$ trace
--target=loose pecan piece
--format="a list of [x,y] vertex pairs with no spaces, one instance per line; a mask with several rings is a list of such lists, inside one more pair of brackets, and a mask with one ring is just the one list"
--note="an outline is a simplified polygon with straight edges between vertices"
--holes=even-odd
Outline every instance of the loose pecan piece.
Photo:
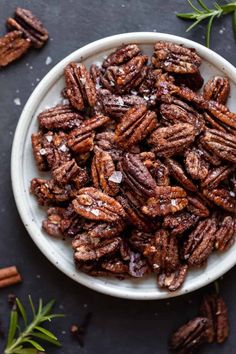
[[165,160],[167,165],[169,168],[170,172],[178,182],[182,185],[188,190],[193,191],[193,192],[197,190],[197,188],[193,183],[187,176],[181,165],[176,161],[172,159],[168,158]]
[[199,220],[199,216],[189,213],[190,212],[181,211],[181,212],[170,215],[165,216],[164,220],[163,221],[163,227],[171,229],[171,234],[174,235],[182,235],[183,233],[191,228],[196,225],[196,224]]
[[192,147],[186,151],[184,155],[185,159],[184,158],[185,167],[187,171],[193,179],[199,180],[203,180],[207,177],[209,170],[209,165],[203,157],[202,151],[195,147]]
[[209,189],[213,189],[215,188],[232,173],[234,169],[234,167],[230,167],[229,165],[221,165],[223,166],[216,167],[209,171],[209,172],[206,178],[201,182],[201,186],[204,188],[205,187]]
[[35,160],[37,164],[38,169],[41,171],[45,171],[48,169],[47,160],[45,155],[40,153],[40,151],[42,152],[43,147],[42,142],[43,138],[43,134],[42,131],[40,131],[37,133],[32,134],[31,139],[33,152]]
[[43,26],[41,22],[33,15],[31,11],[18,7],[15,11],[15,18],[8,18],[7,21],[7,25],[10,30],[18,30],[24,33],[25,37],[29,39],[35,48],[39,48],[43,46],[48,39],[48,31]]
[[62,231],[60,225],[62,218],[64,208],[56,207],[52,207],[47,210],[47,219],[42,221],[42,227],[49,235],[57,238],[61,238],[62,236]]
[[212,343],[215,341],[220,344],[224,342],[228,338],[229,332],[229,325],[227,309],[226,305],[222,297],[215,294],[205,296],[202,302],[200,309],[200,314],[206,318],[207,318],[209,323],[206,331],[208,343]]
[[203,91],[203,95],[206,100],[212,100],[222,104],[226,104],[229,95],[230,89],[230,85],[229,80],[227,77],[215,76],[207,82],[204,86]]
[[204,142],[208,149],[214,153],[222,159],[235,163],[236,163],[236,136],[235,136],[231,134],[218,131],[214,129],[210,129],[206,131],[204,137],[203,135],[202,141]]
[[198,69],[201,64],[201,59],[196,52],[195,48],[187,48],[180,45],[169,42],[163,41],[158,41],[154,47],[154,51],[152,59],[152,63],[156,68],[160,68],[170,73],[183,74],[192,74],[196,73],[200,70]]
[[205,217],[209,216],[209,211],[204,202],[202,199],[196,196],[192,196],[188,195],[187,197],[188,201],[187,209],[190,213],[200,217]]
[[113,160],[113,161],[117,161],[121,160],[123,152],[116,144],[115,133],[111,131],[109,132],[104,132],[96,134],[95,139],[95,146],[97,146],[103,150],[103,151],[107,151],[111,156]]
[[124,114],[116,128],[115,132],[116,138],[118,145],[122,147],[123,149],[127,149],[133,145],[141,141],[157,127],[156,112],[148,111],[146,105],[139,105],[141,106],[131,108]]
[[27,39],[23,38],[22,33],[21,31],[13,31],[9,33],[8,33],[4,36],[0,38],[0,67],[2,67],[6,66],[15,60],[16,60],[25,54],[29,48],[31,44],[31,42]]
[[95,86],[84,64],[72,62],[66,66],[64,71],[66,84],[66,93],[67,97],[72,105],[74,107],[79,110],[83,110],[87,104],[91,107],[94,107],[96,102],[96,91]]
[[155,152],[157,156],[162,156],[169,157],[178,154],[184,150],[194,141],[196,133],[194,126],[186,123],[179,123],[171,126],[159,128],[153,132],[148,141],[153,147],[153,151]]
[[147,198],[155,195],[156,182],[155,181],[148,170],[144,165],[137,154],[136,155],[128,153],[126,153],[123,159],[120,164],[121,171],[123,176],[124,182],[127,187],[136,194],[140,195],[142,197]]
[[196,351],[203,343],[207,342],[207,333],[206,331],[209,325],[208,319],[204,317],[197,317],[195,318],[179,328],[171,337],[170,343],[171,349],[175,352],[179,354],[190,354]]
[[109,222],[117,222],[126,216],[125,212],[123,208],[118,201],[102,192],[92,187],[88,187],[86,188],[82,188],[78,193],[76,199],[74,199],[72,203],[75,210],[78,214],[88,219],[95,220],[99,220]]
[[[119,191],[119,183],[115,181],[114,183],[115,179],[111,177],[114,176],[115,172],[119,173],[117,172],[119,171],[115,171],[115,166],[111,156],[109,153],[98,148],[95,149],[95,154],[92,161],[91,170],[92,177],[93,183],[96,188],[99,188],[106,193],[111,196],[115,196]],[[122,180],[122,176],[121,174],[121,178]]]
[[204,189],[203,190],[203,195],[208,199],[214,203],[218,206],[228,211],[233,213],[236,212],[236,201],[235,196],[232,196],[230,192],[227,189],[223,188],[217,188],[210,190],[206,188]]
[[214,245],[215,241],[216,227],[216,221],[214,217],[212,217],[205,220],[199,222],[197,226],[190,234],[184,244],[183,251],[183,256],[184,258],[190,266],[199,266],[203,264],[207,259],[213,250]]
[[120,47],[110,54],[109,55],[103,62],[102,65],[105,68],[115,65],[120,65],[128,61],[139,54],[140,54],[141,51],[139,47],[135,44],[127,44],[129,45],[124,45]]
[[171,213],[175,213],[181,210],[187,206],[188,202],[186,196],[186,192],[180,187],[174,187],[168,186],[164,187],[160,186],[156,186],[156,196],[149,198],[146,205],[142,207],[143,213],[148,215],[152,217],[159,216],[164,216]]
[[68,145],[71,149],[77,153],[85,153],[90,151],[93,149],[94,141],[94,135],[95,137],[94,129],[95,129],[109,122],[110,118],[106,116],[101,115],[97,115],[84,121],[79,127],[72,130],[69,135]]
[[56,204],[67,201],[71,199],[71,187],[67,188],[67,186],[61,187],[55,184],[54,180],[49,180],[37,178],[34,178],[31,182],[31,193],[35,195],[39,204],[41,205],[45,205]]
[[170,273],[165,273],[165,272],[158,275],[158,284],[160,288],[165,288],[172,292],[173,292],[179,289],[183,284],[187,275],[188,266],[186,265],[179,265],[177,268]]
[[216,234],[215,248],[220,251],[224,251],[230,248],[234,242],[235,240],[236,228],[236,224],[235,219],[231,216],[225,216],[218,227]]
[[75,128],[79,126],[82,122],[84,118],[69,105],[61,105],[59,104],[54,107],[46,110],[40,113],[38,117],[40,127],[45,128],[49,130],[54,129],[63,129],[65,130]]

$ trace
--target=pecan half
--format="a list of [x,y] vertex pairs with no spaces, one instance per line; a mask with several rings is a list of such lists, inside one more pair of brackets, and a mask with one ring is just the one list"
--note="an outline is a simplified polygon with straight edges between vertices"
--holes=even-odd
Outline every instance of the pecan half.
[[197,226],[188,237],[184,244],[183,252],[183,256],[189,265],[194,266],[199,266],[203,264],[207,259],[213,250],[215,240],[216,226],[216,221],[213,217],[199,222]]
[[204,84],[204,80],[199,70],[195,73],[191,74],[173,74],[175,80],[175,84],[179,86],[184,86],[189,88],[194,91],[198,91],[203,85]]
[[179,265],[177,268],[170,273],[160,273],[162,274],[158,275],[158,279],[157,279],[159,287],[162,288],[168,289],[169,291],[173,292],[179,289],[183,284],[186,278],[187,274],[188,266],[186,265]]
[[149,170],[151,174],[155,180],[158,186],[166,186],[170,185],[170,172],[168,166],[156,159],[149,169]]
[[95,188],[91,187],[83,188],[78,192],[76,199],[72,201],[73,207],[78,214],[88,219],[95,220],[99,220],[109,222],[116,222],[121,219],[126,217],[125,211],[118,201],[111,197],[101,192]]
[[209,322],[207,318],[203,317],[197,317],[186,324],[180,327],[171,337],[170,343],[171,349],[175,352],[179,354],[189,354],[195,352],[203,343],[207,342],[207,336],[206,332]]
[[187,189],[194,192],[195,190],[196,192],[197,188],[193,183],[187,176],[181,165],[176,161],[172,159],[168,158],[165,160],[167,165],[169,168],[170,172],[177,181]]
[[179,123],[171,126],[159,128],[153,132],[148,141],[153,147],[153,151],[155,152],[157,156],[162,156],[169,157],[178,154],[184,150],[194,141],[196,133],[194,128],[195,127],[191,125],[186,123]]
[[95,86],[84,64],[74,62],[67,65],[64,71],[65,78],[66,84],[66,94],[72,106],[79,110],[83,110],[87,104],[91,107],[94,107],[96,102],[96,91]]
[[159,76],[162,72],[162,71],[158,69],[154,69],[150,67],[148,70],[148,72],[145,77],[143,81],[138,89],[138,93],[144,97],[148,106],[155,106],[155,105],[157,102],[157,98],[155,86],[156,82],[157,81]]
[[120,234],[123,230],[125,226],[124,223],[123,223],[119,221],[119,223],[99,223],[94,225],[89,228],[88,233],[89,237],[94,238],[104,239],[107,238],[112,238],[120,235]]
[[220,251],[224,251],[230,248],[234,242],[235,241],[236,225],[235,219],[231,216],[225,216],[222,221],[218,227],[215,238],[216,238],[215,244],[215,248]]
[[141,141],[157,127],[156,112],[148,111],[146,105],[139,105],[141,106],[131,108],[124,114],[116,128],[115,133],[117,142],[123,149],[127,149],[133,145]]
[[187,171],[193,179],[199,180],[203,180],[207,177],[209,170],[209,165],[203,157],[203,154],[200,149],[193,147],[186,151],[184,155],[185,159],[184,158],[185,167]]
[[224,342],[228,338],[229,334],[229,323],[227,309],[224,299],[220,296],[214,294],[205,296],[202,302],[200,309],[200,314],[208,319],[208,327],[206,331],[208,343],[212,343],[215,341],[220,344]]
[[209,172],[206,178],[201,182],[201,186],[209,189],[213,189],[215,188],[232,173],[234,169],[234,167],[230,167],[229,165],[221,165],[223,166],[216,167],[209,171]]
[[214,203],[218,206],[230,212],[236,212],[236,201],[235,196],[232,196],[230,192],[226,189],[222,188],[219,188],[210,190],[206,189],[203,189],[203,195],[208,199]]
[[201,137],[200,141],[197,142],[197,148],[202,156],[206,161],[214,166],[218,166],[222,163],[221,158],[219,158],[216,154],[209,150],[209,149],[202,139]]
[[187,210],[191,213],[197,216],[201,217],[205,217],[209,216],[209,211],[207,207],[202,199],[196,196],[193,197],[193,196],[188,195],[187,197],[188,201]]
[[183,233],[191,228],[196,225],[196,224],[199,220],[199,216],[189,213],[190,212],[181,211],[181,212],[170,215],[165,216],[164,220],[163,221],[163,227],[171,229],[171,234],[174,235],[182,235]]
[[204,86],[203,91],[203,95],[206,100],[211,100],[219,102],[217,103],[225,104],[227,101],[229,95],[230,89],[230,85],[229,80],[227,77],[215,76],[207,82]]
[[117,161],[121,160],[123,152],[122,149],[119,148],[116,143],[115,134],[115,133],[111,131],[109,132],[104,132],[96,134],[95,139],[95,146],[97,146],[103,150],[103,151],[107,151],[111,156],[113,160],[113,161]]
[[7,25],[10,30],[18,30],[24,33],[25,37],[29,39],[35,48],[39,48],[43,46],[48,39],[48,32],[41,22],[38,19],[38,18],[33,15],[31,11],[18,7],[15,11],[15,18],[8,18],[7,21]]
[[65,162],[60,165],[53,168],[52,172],[52,176],[56,182],[58,182],[60,185],[67,184],[74,178],[80,174],[81,171],[84,178],[84,170],[80,167],[77,164],[74,158],[69,161]]
[[31,181],[31,185],[30,189],[31,193],[35,195],[39,204],[41,205],[45,205],[56,204],[67,201],[71,199],[71,190],[70,185],[68,189],[67,186],[61,187],[55,184],[54,180],[49,180],[37,178],[35,178]]
[[42,228],[51,236],[58,238],[62,238],[62,231],[60,225],[62,219],[63,211],[65,209],[58,207],[52,207],[47,210],[47,219],[42,221]]
[[142,207],[143,213],[148,215],[152,217],[159,216],[164,216],[171,213],[175,213],[181,210],[187,206],[188,202],[186,196],[186,192],[180,187],[173,187],[169,186],[165,187],[157,186],[156,189],[156,196],[149,198],[146,205]]
[[131,235],[129,238],[129,243],[133,249],[143,253],[145,248],[150,244],[152,237],[154,237],[154,235],[150,233],[148,233],[141,231],[137,230],[133,230]]
[[141,51],[137,44],[129,44],[128,45],[124,45],[120,47],[110,54],[109,55],[103,62],[102,65],[105,68],[115,65],[120,65],[128,61],[139,54],[140,54]]
[[27,39],[23,38],[22,33],[21,31],[13,31],[9,33],[8,33],[4,36],[0,38],[0,67],[3,67],[18,59],[25,54],[31,45],[31,42]]
[[101,263],[101,267],[107,271],[108,271],[115,274],[119,275],[124,274],[128,274],[129,272],[129,268],[127,264],[126,264],[122,261],[118,259],[117,260],[111,259],[113,260],[108,260],[104,261]]

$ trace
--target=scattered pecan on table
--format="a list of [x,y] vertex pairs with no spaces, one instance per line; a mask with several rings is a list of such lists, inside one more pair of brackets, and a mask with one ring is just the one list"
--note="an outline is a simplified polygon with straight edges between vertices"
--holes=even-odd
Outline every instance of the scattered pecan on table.
[[[71,238],[76,266],[82,271],[94,276],[141,277],[151,273],[155,274],[158,286],[169,291],[175,291],[182,286],[189,270],[194,267],[203,267],[213,251],[223,252],[233,244],[235,236],[236,188],[235,178],[236,158],[236,115],[225,106],[230,89],[229,79],[222,77],[215,77],[206,83],[202,94],[197,92],[203,82],[200,72],[201,59],[196,50],[160,40],[155,46],[150,65],[148,58],[137,44],[124,45],[113,52],[99,65],[93,64],[90,69],[81,63],[69,63],[65,69],[65,88],[62,95],[70,101],[41,112],[38,117],[39,130],[32,135],[33,152],[39,171],[50,171],[50,178],[34,178],[31,183],[31,190],[40,204],[48,207],[48,217],[43,222],[43,229],[52,237]],[[177,332],[171,345],[181,353],[207,340],[206,328],[213,315],[215,305],[204,306],[211,309],[211,316],[204,313],[181,329],[185,340]],[[16,21],[22,26],[27,23],[27,31],[37,39],[36,46],[43,42],[46,35],[38,23],[36,32],[31,30],[32,17],[26,12],[17,12]]]

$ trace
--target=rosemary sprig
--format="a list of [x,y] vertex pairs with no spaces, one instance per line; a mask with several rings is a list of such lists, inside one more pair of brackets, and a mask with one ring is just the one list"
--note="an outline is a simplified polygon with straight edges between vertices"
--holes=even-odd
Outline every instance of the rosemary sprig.
[[[10,315],[10,319],[7,342],[4,354],[37,354],[39,350],[40,352],[44,352],[45,350],[37,340],[49,342],[57,346],[61,346],[56,336],[51,332],[43,327],[41,324],[47,321],[50,321],[55,318],[64,316],[60,314],[55,314],[51,313],[52,308],[54,304],[54,301],[50,301],[45,306],[40,298],[37,310],[33,303],[31,296],[29,296],[29,302],[32,312],[32,318],[29,322],[26,310],[21,301],[17,298]],[[20,316],[22,319],[24,329],[21,328],[20,323]]]
[[225,15],[232,13],[232,25],[235,38],[236,38],[236,1],[234,2],[228,3],[224,5],[221,5],[214,1],[214,8],[210,8],[201,0],[196,0],[196,6],[192,0],[187,0],[190,5],[194,11],[189,13],[180,13],[176,16],[184,20],[191,20],[194,22],[187,29],[188,32],[200,23],[200,22],[204,21],[208,21],[206,31],[206,46],[209,47],[210,45],[210,39],[213,22],[215,18],[219,18]]

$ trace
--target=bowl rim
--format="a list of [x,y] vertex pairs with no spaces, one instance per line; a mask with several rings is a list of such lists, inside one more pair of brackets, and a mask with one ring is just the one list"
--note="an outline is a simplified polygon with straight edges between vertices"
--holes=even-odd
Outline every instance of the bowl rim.
[[232,268],[236,263],[236,259],[232,257],[224,262],[224,267],[211,270],[211,276],[206,275],[204,280],[196,282],[186,289],[181,289],[176,292],[170,293],[166,291],[162,292],[153,292],[149,293],[144,290],[135,294],[135,289],[116,287],[110,287],[105,282],[101,284],[96,283],[96,278],[89,276],[85,279],[75,278],[71,272],[61,266],[57,261],[56,254],[51,254],[40,239],[35,237],[37,225],[29,221],[29,213],[27,209],[27,205],[22,197],[22,193],[20,182],[20,172],[22,168],[22,155],[20,155],[21,149],[24,143],[21,132],[28,123],[27,117],[31,113],[31,106],[34,106],[38,100],[38,96],[43,96],[51,85],[51,82],[57,80],[62,75],[64,68],[69,62],[91,56],[94,52],[107,50],[117,47],[122,44],[135,42],[139,44],[154,44],[155,41],[162,40],[170,41],[190,47],[195,48],[200,56],[207,57],[209,61],[219,68],[236,83],[236,71],[234,66],[221,56],[210,49],[194,41],[178,36],[165,33],[153,32],[131,32],[111,36],[100,39],[90,43],[74,51],[59,62],[47,73],[34,90],[28,99],[23,109],[15,131],[12,147],[11,160],[11,178],[14,197],[18,211],[26,229],[34,242],[40,250],[48,259],[53,264],[65,274],[79,283],[91,289],[101,293],[121,298],[137,300],[145,300],[162,299],[179,296],[196,290],[206,285],[220,277]]

